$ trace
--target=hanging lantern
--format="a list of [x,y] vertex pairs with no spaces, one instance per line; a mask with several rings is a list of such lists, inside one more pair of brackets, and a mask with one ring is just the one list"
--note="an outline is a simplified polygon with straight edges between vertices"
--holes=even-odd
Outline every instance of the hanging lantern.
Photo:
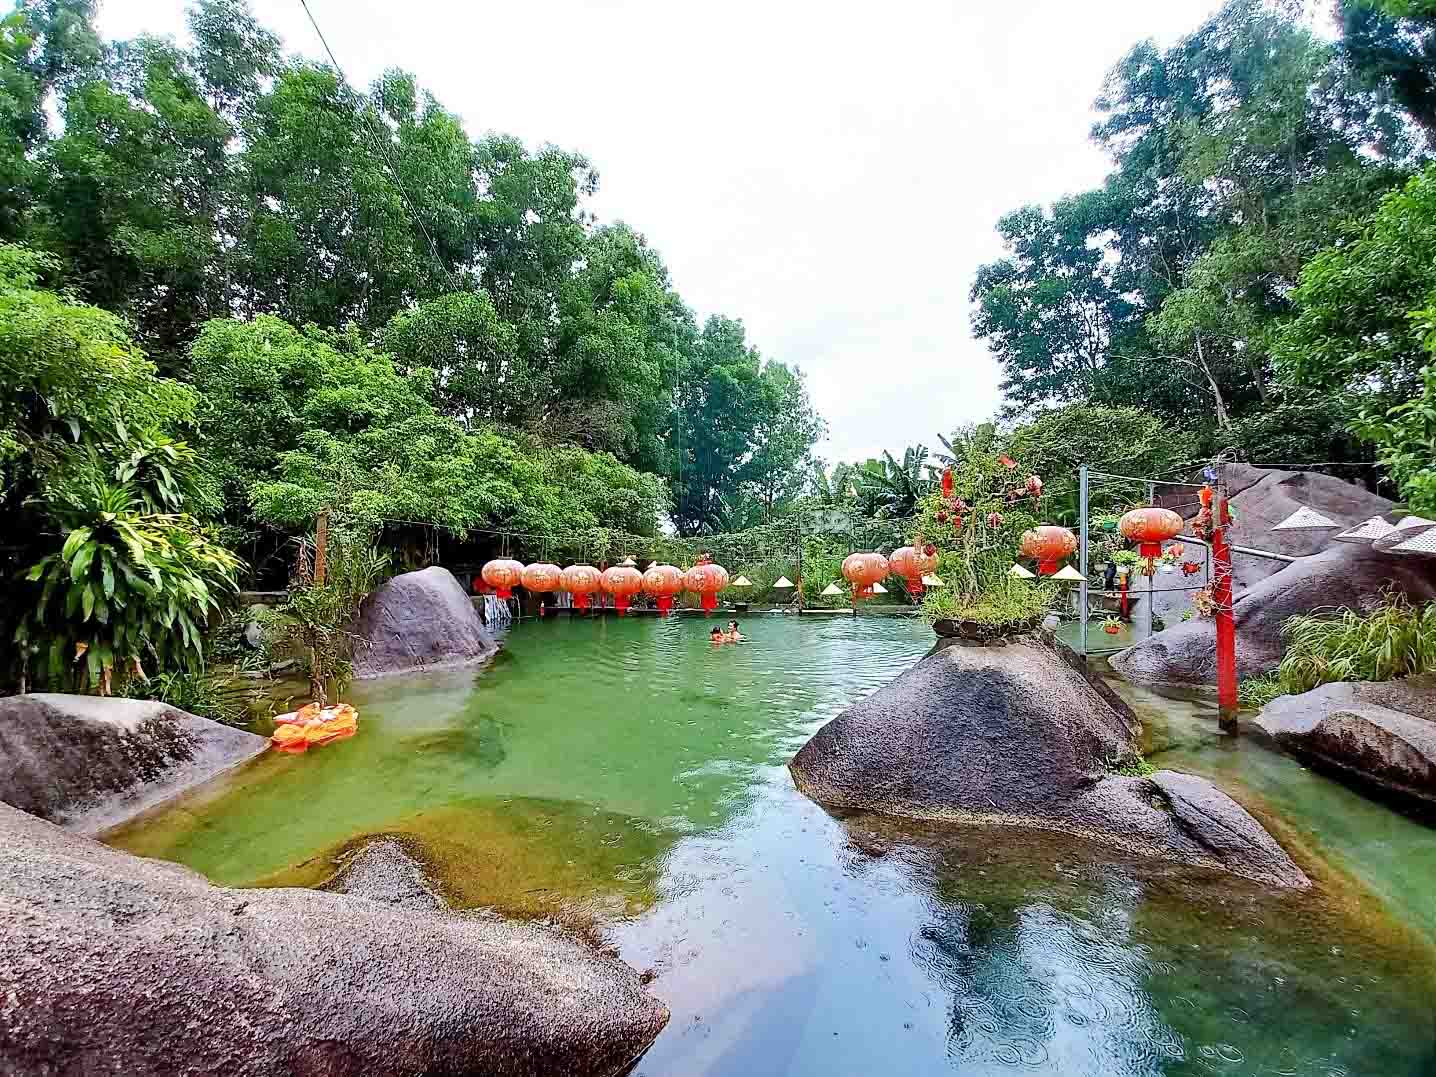
[[598,569],[586,564],[578,564],[564,569],[561,575],[560,588],[572,594],[574,607],[578,609],[588,609],[590,604],[590,596],[599,590],[601,585],[601,575]]
[[717,608],[717,593],[728,586],[729,574],[722,566],[706,561],[702,561],[684,574],[684,585],[686,590],[700,595],[700,604],[707,615]]
[[676,567],[666,564],[653,564],[642,574],[642,587],[645,593],[655,597],[658,609],[666,615],[671,611],[675,596],[684,589],[684,574]]
[[494,588],[498,597],[505,600],[512,597],[512,588],[521,584],[525,565],[515,560],[505,558],[488,561],[482,568],[481,577],[487,585]]
[[904,579],[910,592],[914,597],[922,595],[924,588],[923,577],[936,569],[938,562],[935,552],[929,553],[929,547],[904,546],[895,551],[889,560],[890,571]]
[[1151,575],[1154,570],[1156,559],[1162,555],[1162,543],[1178,535],[1183,527],[1182,517],[1173,510],[1154,507],[1147,507],[1132,510],[1123,515],[1119,523],[1119,530],[1124,537],[1139,544],[1139,555],[1146,561],[1146,575]]
[[1021,551],[1024,556],[1036,559],[1038,563],[1038,575],[1051,576],[1058,572],[1061,561],[1075,552],[1078,544],[1077,538],[1069,529],[1052,525],[1045,525],[1024,532],[1021,543]]
[[535,593],[554,592],[560,589],[562,571],[559,566],[548,563],[536,563],[526,567],[521,574],[521,583],[529,591]]
[[604,571],[601,578],[603,591],[614,596],[614,604],[620,616],[624,615],[629,607],[631,597],[643,589],[643,576],[636,568],[628,565],[618,565]]
[[857,552],[849,555],[842,564],[842,574],[852,586],[854,601],[873,595],[873,586],[889,573],[889,565],[886,558],[877,553]]

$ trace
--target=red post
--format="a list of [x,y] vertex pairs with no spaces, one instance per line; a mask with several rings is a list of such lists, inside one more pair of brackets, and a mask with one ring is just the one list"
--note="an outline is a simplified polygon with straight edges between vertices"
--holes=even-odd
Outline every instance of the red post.
[[1213,598],[1215,607],[1217,679],[1220,724],[1223,729],[1235,729],[1239,705],[1236,665],[1231,552],[1227,531],[1230,521],[1225,488],[1219,486],[1214,506],[1212,536],[1213,574]]

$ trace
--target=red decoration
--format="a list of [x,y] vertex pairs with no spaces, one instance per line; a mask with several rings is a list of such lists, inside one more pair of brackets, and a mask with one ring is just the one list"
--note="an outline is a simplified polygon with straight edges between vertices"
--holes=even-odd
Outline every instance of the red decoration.
[[1147,507],[1132,510],[1123,515],[1119,523],[1119,530],[1124,537],[1139,544],[1139,555],[1147,561],[1148,575],[1151,574],[1152,563],[1161,555],[1163,542],[1174,537],[1181,532],[1183,525],[1182,517],[1172,510],[1154,507]]
[[888,562],[890,571],[894,574],[903,577],[910,593],[914,596],[922,595],[924,590],[922,576],[933,571],[937,568],[937,558],[934,553],[927,552],[934,549],[930,545],[921,549],[912,546],[905,546],[895,550]]
[[512,597],[512,588],[520,584],[524,570],[524,565],[516,560],[508,559],[496,559],[484,564],[481,574],[483,581],[494,589],[498,597],[505,600]]
[[1001,526],[1004,518],[1000,513],[992,512],[986,518],[987,528],[995,530]]
[[1026,482],[1025,487],[1026,491],[1035,499],[1040,499],[1043,488],[1043,483],[1040,477],[1034,474],[1029,476]]
[[710,562],[705,558],[684,574],[684,585],[686,590],[699,594],[701,608],[709,615],[717,606],[717,594],[729,585],[729,573],[721,566]]
[[931,543],[929,543],[924,546],[924,552],[927,556],[936,558],[937,550],[935,545]]
[[666,616],[673,608],[674,597],[684,589],[684,574],[675,566],[664,564],[654,564],[648,568],[641,578],[644,592],[656,598],[658,609]]
[[849,555],[843,562],[841,571],[846,580],[852,585],[854,600],[872,596],[872,586],[882,580],[889,572],[888,560],[878,553],[857,552]]
[[1021,551],[1024,556],[1037,559],[1039,575],[1053,575],[1058,571],[1062,560],[1076,551],[1078,544],[1076,536],[1068,529],[1052,525],[1043,525],[1027,531],[1022,536]]
[[1202,570],[1202,563],[1190,561],[1184,561],[1181,566],[1184,576],[1189,577],[1198,573]]
[[614,596],[614,604],[620,616],[625,615],[633,595],[638,593],[643,588],[643,575],[634,567],[621,565],[609,568],[601,574],[601,584],[604,591]]
[[578,609],[588,609],[590,604],[590,596],[600,589],[601,583],[601,575],[598,569],[586,564],[579,564],[563,569],[560,587],[573,595],[573,606]]
[[521,576],[522,585],[530,591],[535,593],[552,592],[559,590],[562,576],[562,571],[559,566],[548,563],[535,563],[525,568]]
[[954,481],[951,468],[944,468],[941,481],[941,485],[943,496],[948,498],[952,497],[954,489]]
[[1017,462],[1005,454],[999,455],[999,463],[1007,469],[1012,469],[1017,466]]

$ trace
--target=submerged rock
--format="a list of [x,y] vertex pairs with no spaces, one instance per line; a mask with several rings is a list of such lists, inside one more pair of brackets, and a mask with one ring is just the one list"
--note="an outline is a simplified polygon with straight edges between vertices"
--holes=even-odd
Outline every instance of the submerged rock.
[[92,834],[119,823],[265,750],[266,739],[202,718],[160,702],[80,695],[36,693],[0,698],[0,802],[79,831]]
[[1302,694],[1279,697],[1265,706],[1256,719],[1257,727],[1295,754],[1332,767],[1378,789],[1436,808],[1436,674],[1386,682],[1330,683]]
[[[1266,578],[1236,598],[1233,606],[1238,674],[1242,677],[1256,676],[1276,668],[1285,652],[1282,628],[1288,618],[1325,608],[1348,607],[1360,610],[1374,605],[1385,591],[1394,590],[1419,603],[1436,598],[1436,565],[1424,558],[1383,556],[1357,544],[1341,543],[1313,556],[1305,557]],[[1215,623],[1208,618],[1180,623],[1154,635],[1111,658],[1112,667],[1133,682],[1150,684],[1215,686]]]
[[185,868],[112,850],[0,805],[0,1072],[141,1075],[208,1073],[253,1077],[277,1073],[392,1075],[479,1073],[501,1077],[618,1074],[646,1049],[668,1020],[667,1008],[644,990],[637,972],[546,926],[397,907],[359,897],[292,889],[233,890],[216,887]]
[[1134,853],[1209,867],[1284,886],[1307,886],[1308,879],[1254,818],[1204,779],[1163,771],[1149,778],[1114,775],[1108,770],[1136,760],[1131,745],[1138,723],[1118,710],[1045,642],[1027,641],[998,646],[946,645],[876,693],[853,705],[818,731],[789,764],[799,790],[826,806],[929,819],[998,824],[1054,830],[1085,836]]
[[477,661],[493,655],[497,646],[461,585],[447,569],[435,566],[393,577],[365,601],[359,617],[353,666],[355,678],[368,678]]
[[383,837],[369,841],[350,857],[341,869],[322,889],[335,893],[346,894],[405,908],[428,910],[445,908],[446,904],[426,875],[422,867],[404,848],[401,842],[393,837]]

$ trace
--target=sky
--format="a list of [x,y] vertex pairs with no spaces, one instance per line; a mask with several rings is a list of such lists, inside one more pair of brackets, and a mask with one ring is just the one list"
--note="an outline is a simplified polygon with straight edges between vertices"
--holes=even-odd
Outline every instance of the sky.
[[[546,0],[542,3],[475,3],[470,0],[308,0],[349,80],[362,87],[388,66],[410,70],[474,135],[499,131],[585,153],[600,173],[600,189],[590,206],[602,221],[625,220],[662,253],[680,293],[702,318],[717,312],[741,319],[762,355],[800,366],[829,429],[817,452],[829,461],[858,460],[919,442],[937,447],[937,433],[992,416],[1000,402],[998,365],[969,329],[969,292],[978,266],[1003,254],[994,226],[1003,213],[1029,203],[1047,203],[1098,184],[1111,164],[1088,140],[1092,103],[1109,68],[1139,39],[1172,43],[1218,7],[1216,0],[1037,0],[803,4],[758,0]],[[108,37],[183,33],[183,0],[103,0],[99,25]],[[319,59],[323,51],[297,0],[251,0],[258,20],[281,36],[288,51]]]

